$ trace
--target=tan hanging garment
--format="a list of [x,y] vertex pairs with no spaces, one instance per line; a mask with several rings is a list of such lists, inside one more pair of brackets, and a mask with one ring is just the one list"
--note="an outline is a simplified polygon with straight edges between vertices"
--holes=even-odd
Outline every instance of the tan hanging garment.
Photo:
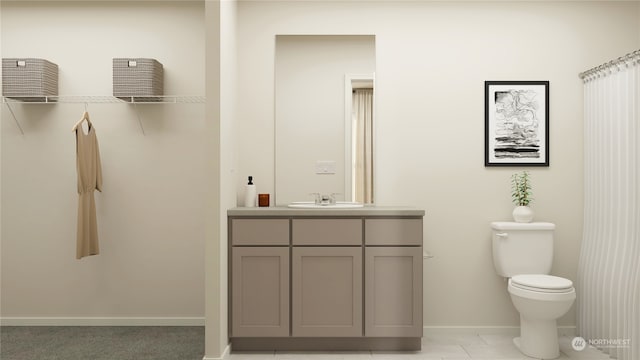
[[[93,124],[90,122],[88,113],[84,112],[82,119],[71,129],[76,135],[77,175],[77,190],[79,195],[78,204],[77,231],[77,249],[76,258],[81,259],[82,257],[99,254],[97,223],[94,190],[102,191],[102,178],[101,163],[98,143]],[[81,125],[86,120],[88,124],[88,131],[86,134]]]

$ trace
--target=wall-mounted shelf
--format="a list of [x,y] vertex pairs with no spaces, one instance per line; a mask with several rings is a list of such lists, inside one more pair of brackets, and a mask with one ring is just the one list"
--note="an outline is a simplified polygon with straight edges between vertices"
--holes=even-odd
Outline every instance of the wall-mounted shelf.
[[64,95],[54,96],[37,97],[33,96],[25,97],[3,97],[3,103],[38,104],[71,103],[127,103],[150,104],[185,103],[205,103],[205,96],[171,96],[167,95],[163,96],[137,96],[125,97],[103,96]]
[[[173,96],[169,95],[159,96],[136,96],[128,97],[98,96],[64,95],[52,96],[38,97],[34,96],[24,97],[2,97],[2,101],[8,108],[20,132],[24,135],[24,132],[11,107],[12,104],[28,105],[37,104],[52,104],[75,103],[93,104],[94,103],[114,103],[131,104],[135,105],[140,104],[189,104],[204,103],[207,99],[203,96],[190,95],[184,96]],[[144,135],[144,128],[136,106],[136,113],[141,129]]]

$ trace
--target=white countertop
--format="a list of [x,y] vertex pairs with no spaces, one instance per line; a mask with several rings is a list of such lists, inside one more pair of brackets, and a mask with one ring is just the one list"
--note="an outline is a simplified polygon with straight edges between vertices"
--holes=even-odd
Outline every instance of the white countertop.
[[380,206],[367,206],[359,208],[340,209],[336,208],[305,209],[297,208],[291,208],[284,206],[278,206],[276,207],[238,207],[227,210],[227,215],[233,217],[258,217],[263,216],[267,217],[278,216],[288,217],[295,216],[311,217],[318,216],[329,216],[333,217],[354,216],[358,217],[365,216],[425,216],[425,210],[408,207]]

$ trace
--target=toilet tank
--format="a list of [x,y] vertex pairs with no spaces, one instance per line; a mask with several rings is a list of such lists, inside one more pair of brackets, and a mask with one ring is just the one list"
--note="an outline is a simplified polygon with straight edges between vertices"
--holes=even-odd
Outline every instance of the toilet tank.
[[491,222],[492,235],[493,258],[496,271],[500,276],[507,278],[521,274],[549,274],[551,270],[553,257],[553,234],[556,224],[541,222],[526,223],[506,222]]

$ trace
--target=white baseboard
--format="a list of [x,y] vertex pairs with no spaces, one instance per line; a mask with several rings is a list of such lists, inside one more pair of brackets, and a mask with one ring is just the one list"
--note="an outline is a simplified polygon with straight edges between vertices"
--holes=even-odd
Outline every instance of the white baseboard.
[[509,335],[515,335],[519,334],[520,326],[423,326],[423,333],[425,337],[431,334],[467,334],[471,335],[476,334],[486,334]]
[[[504,335],[509,335],[518,336],[520,332],[520,326],[423,326],[423,336],[443,334],[481,334]],[[558,332],[560,336],[575,336],[576,332],[576,326],[558,326]]]
[[576,326],[558,326],[558,331],[560,336],[562,336],[575,337],[577,334],[577,330]]
[[220,357],[206,357],[208,356],[203,357],[203,360],[223,360],[230,359],[231,345],[232,344],[228,344],[225,348],[223,352]]
[[0,320],[0,325],[5,326],[204,326],[204,317],[2,317]]

